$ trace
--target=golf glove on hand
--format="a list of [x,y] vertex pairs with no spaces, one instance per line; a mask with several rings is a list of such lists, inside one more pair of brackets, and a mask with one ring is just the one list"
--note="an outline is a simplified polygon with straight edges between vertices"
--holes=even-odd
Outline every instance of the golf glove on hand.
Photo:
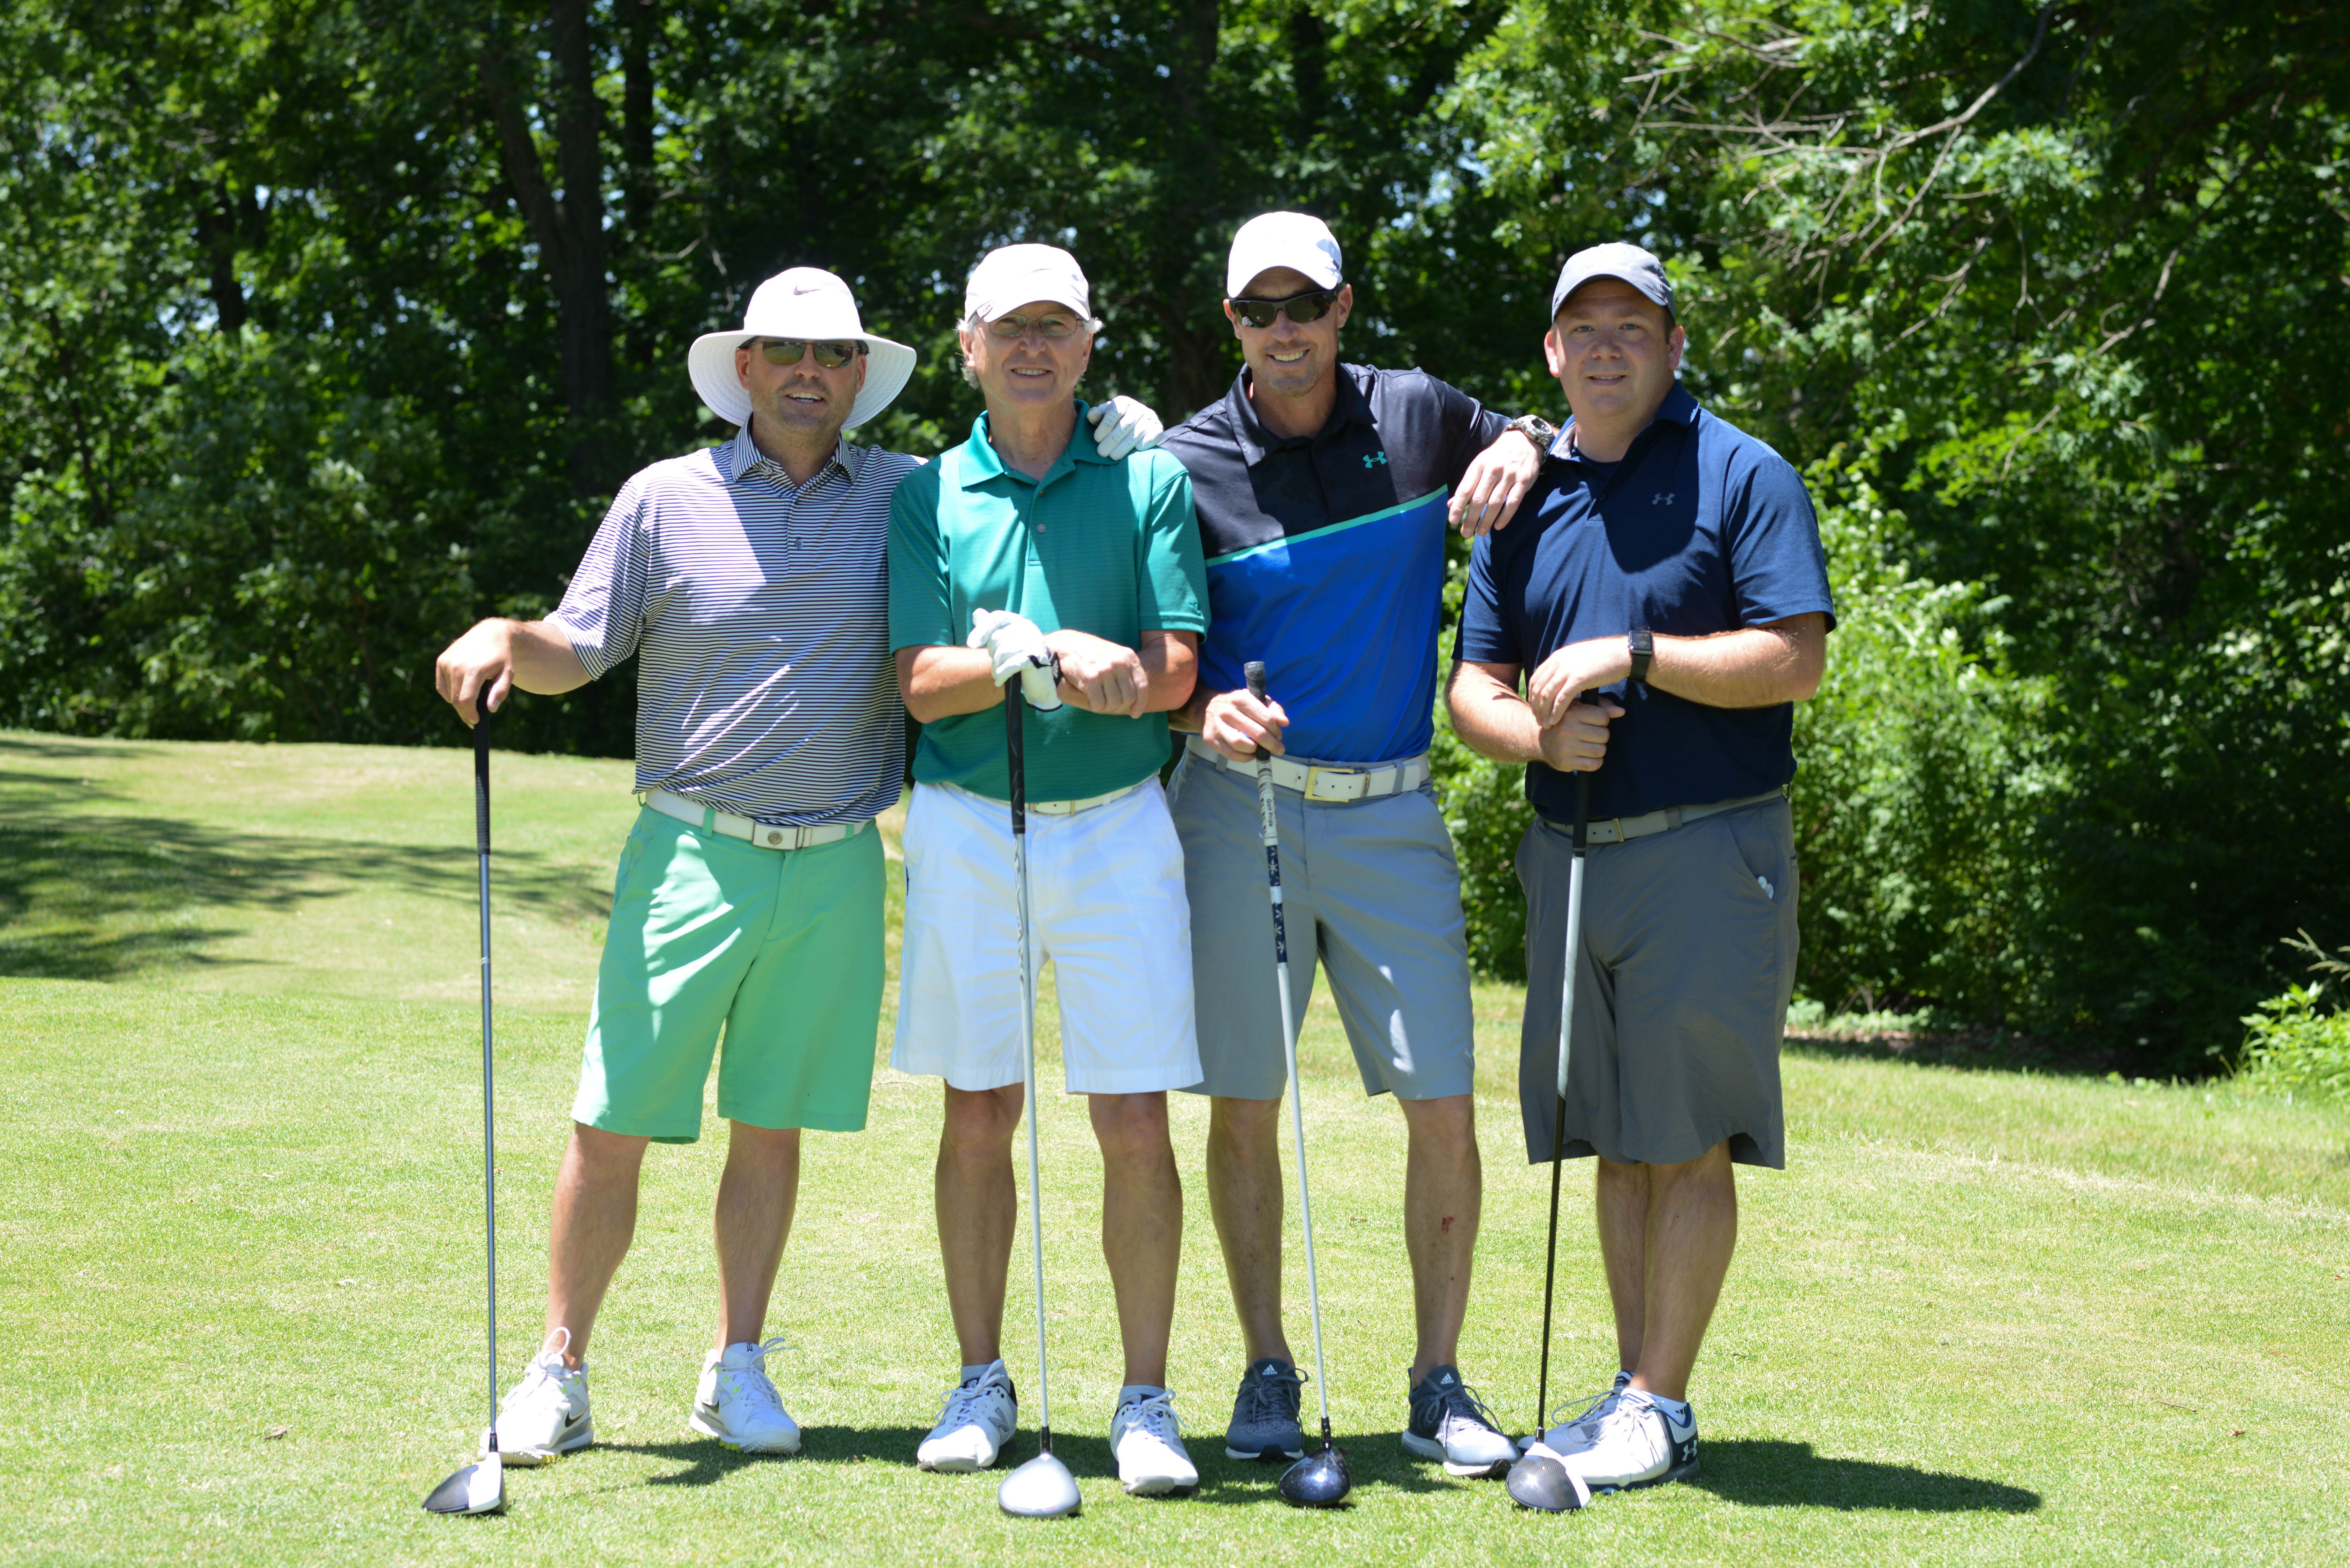
[[992,661],[993,679],[1001,685],[1016,675],[1021,679],[1024,695],[1032,707],[1049,711],[1064,705],[1058,694],[1054,659],[1040,628],[1024,618],[1010,611],[976,609],[967,646],[985,651]]
[[1135,452],[1158,446],[1164,425],[1153,410],[1133,398],[1118,394],[1092,408],[1087,418],[1093,423],[1098,455],[1107,461],[1118,461]]

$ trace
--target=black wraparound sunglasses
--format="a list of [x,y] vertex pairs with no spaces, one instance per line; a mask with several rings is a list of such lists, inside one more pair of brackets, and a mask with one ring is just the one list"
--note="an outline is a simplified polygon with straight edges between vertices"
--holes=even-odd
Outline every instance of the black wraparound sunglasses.
[[813,351],[816,364],[825,369],[841,369],[867,351],[865,344],[857,340],[813,341],[793,337],[767,337],[760,340],[760,349],[767,362],[781,367],[797,365],[807,351]]
[[1278,299],[1236,297],[1231,301],[1234,313],[1244,324],[1256,328],[1271,327],[1279,315],[1285,314],[1294,324],[1304,325],[1318,320],[1333,306],[1338,297],[1338,289],[1310,291]]

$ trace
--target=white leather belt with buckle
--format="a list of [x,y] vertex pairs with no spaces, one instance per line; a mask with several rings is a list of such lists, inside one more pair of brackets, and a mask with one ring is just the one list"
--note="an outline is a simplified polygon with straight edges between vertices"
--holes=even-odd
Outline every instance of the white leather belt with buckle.
[[[1784,791],[1773,790],[1761,794],[1692,806],[1669,806],[1629,818],[1590,819],[1586,825],[1586,844],[1592,846],[1610,845],[1666,831],[1711,815],[1781,798]],[[1553,831],[1571,835],[1572,826],[1544,817],[1544,825]]]
[[676,820],[748,843],[758,848],[788,851],[840,842],[858,835],[872,825],[872,818],[854,823],[797,827],[775,826],[700,805],[681,795],[663,790],[651,790],[641,796],[644,805]]
[[[1071,815],[1104,805],[1123,798],[1143,786],[1138,784],[1087,797],[1059,800],[1027,800],[1024,809],[1029,813],[1055,816]],[[941,787],[952,789],[998,808],[1003,807],[1007,803],[976,794],[951,784],[945,784]]]
[[[1275,784],[1317,802],[1348,802],[1378,797],[1417,790],[1431,777],[1429,758],[1425,755],[1370,767],[1317,763],[1277,756],[1265,759]],[[1187,738],[1187,750],[1211,763],[1253,779],[1256,766],[1255,761],[1233,762],[1197,737]]]

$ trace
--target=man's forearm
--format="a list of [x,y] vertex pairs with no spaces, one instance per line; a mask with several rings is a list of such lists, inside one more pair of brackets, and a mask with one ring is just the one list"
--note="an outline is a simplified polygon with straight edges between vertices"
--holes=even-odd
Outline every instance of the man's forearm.
[[1646,683],[1689,701],[1717,708],[1747,709],[1807,700],[1816,691],[1825,662],[1825,617],[1811,615],[1699,639],[1659,636]]
[[940,646],[900,649],[897,654],[898,673],[905,707],[917,722],[927,723],[949,717],[985,711],[1001,701],[1001,688],[994,682],[991,659],[983,649]]
[[1447,690],[1447,703],[1455,734],[1474,752],[1496,762],[1522,763],[1542,759],[1540,729],[1531,710],[1518,693],[1513,681],[1506,683],[1493,671],[1471,662],[1456,666]]
[[1142,709],[1146,712],[1169,712],[1172,727],[1181,728],[1175,717],[1189,711],[1196,693],[1198,664],[1197,647],[1192,634],[1146,630],[1138,654],[1149,683]]
[[546,621],[511,621],[509,625],[514,686],[535,694],[562,694],[587,684],[591,678],[567,637]]

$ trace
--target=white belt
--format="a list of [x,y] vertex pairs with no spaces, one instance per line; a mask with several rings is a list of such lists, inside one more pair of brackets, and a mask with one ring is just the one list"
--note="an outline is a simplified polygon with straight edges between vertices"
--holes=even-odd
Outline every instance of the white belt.
[[[1403,761],[1369,767],[1314,763],[1276,756],[1264,759],[1275,785],[1302,794],[1310,801],[1342,802],[1376,798],[1419,789],[1431,777],[1429,758],[1424,754]],[[1185,742],[1191,754],[1229,771],[1254,779],[1256,768],[1255,761],[1232,761],[1196,736]]]
[[676,820],[752,844],[754,847],[787,851],[840,842],[859,834],[873,824],[870,818],[857,823],[796,827],[774,826],[700,805],[682,796],[664,790],[651,790],[640,797],[646,806]]
[[[1024,803],[1025,812],[1054,816],[1071,815],[1115,802],[1142,787],[1142,782],[1132,785],[1094,795],[1074,799],[1044,801],[1029,800]],[[1004,806],[1009,803],[994,800],[951,784],[943,785],[995,806]]]

